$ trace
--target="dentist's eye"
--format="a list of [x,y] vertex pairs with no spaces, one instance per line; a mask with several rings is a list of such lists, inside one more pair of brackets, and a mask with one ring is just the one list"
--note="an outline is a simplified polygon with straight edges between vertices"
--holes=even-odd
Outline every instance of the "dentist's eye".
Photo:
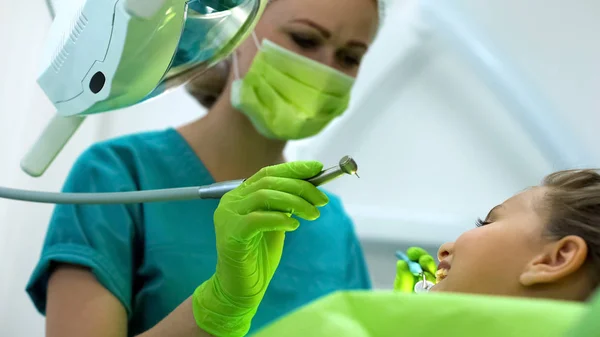
[[292,33],[293,34],[290,34],[293,41],[300,47],[304,49],[313,49],[319,46],[320,42],[316,39],[312,37],[305,36],[300,34],[296,34]]
[[486,221],[484,221],[479,218],[476,221],[476,227],[481,227],[489,224],[492,222]]
[[339,61],[344,68],[352,68],[357,67],[359,66],[361,61],[361,57],[358,56],[350,53],[345,52],[341,52],[336,55]]

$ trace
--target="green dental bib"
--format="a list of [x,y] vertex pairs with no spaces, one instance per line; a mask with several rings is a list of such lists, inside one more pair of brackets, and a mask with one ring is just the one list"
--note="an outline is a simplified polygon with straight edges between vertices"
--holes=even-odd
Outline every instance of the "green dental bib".
[[389,337],[420,336],[467,337],[471,336],[496,337],[526,336],[531,337],[563,337],[582,316],[587,306],[582,303],[458,294],[442,293],[415,294],[378,291],[362,291],[360,292],[339,292],[321,299],[296,311],[253,335],[253,337]]

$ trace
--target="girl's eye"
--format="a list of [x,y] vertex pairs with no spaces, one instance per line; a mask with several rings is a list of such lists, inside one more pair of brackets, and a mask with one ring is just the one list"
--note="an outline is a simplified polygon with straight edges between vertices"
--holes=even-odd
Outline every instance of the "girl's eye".
[[319,46],[319,42],[317,39],[310,37],[305,36],[298,34],[291,34],[291,37],[294,42],[300,47],[304,49],[313,49]]
[[489,224],[492,222],[486,221],[484,221],[479,218],[476,221],[476,227],[481,227]]

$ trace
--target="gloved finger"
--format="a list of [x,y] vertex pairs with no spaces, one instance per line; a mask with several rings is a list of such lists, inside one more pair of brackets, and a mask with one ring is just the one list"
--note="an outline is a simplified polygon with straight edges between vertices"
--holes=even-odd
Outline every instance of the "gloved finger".
[[297,179],[306,179],[311,178],[320,173],[323,168],[323,164],[317,161],[297,161],[271,166],[265,167],[248,179],[242,184],[242,188],[247,187],[263,178],[268,176],[279,177],[283,177]]
[[305,180],[295,179],[290,178],[272,177],[262,177],[261,179],[239,192],[239,195],[244,196],[263,189],[270,190],[275,190],[299,196],[315,206],[321,207],[327,204],[329,200],[327,196],[315,186],[311,183]]
[[264,189],[252,193],[240,200],[232,202],[231,208],[241,215],[245,215],[257,211],[273,211],[293,214],[307,220],[316,220],[320,215],[319,209],[304,199],[298,196],[280,191]]
[[410,247],[407,251],[407,253],[406,254],[411,261],[418,262],[421,256],[425,255],[429,255],[429,253],[427,251],[422,248],[418,247]]
[[257,211],[256,212],[250,213],[244,216],[245,224],[238,232],[242,239],[249,239],[262,232],[281,231],[294,231],[301,225],[297,219],[289,217],[287,214],[279,212]]
[[396,277],[394,283],[394,290],[396,291],[410,293],[414,292],[415,280],[414,275],[410,271],[407,262],[398,259],[396,269]]
[[418,259],[419,264],[424,271],[435,275],[437,271],[437,266],[434,259],[431,255],[427,254],[428,255],[423,255]]
[[436,279],[435,274],[433,274],[429,272],[426,271],[424,272],[426,279],[427,280],[435,284],[436,283]]

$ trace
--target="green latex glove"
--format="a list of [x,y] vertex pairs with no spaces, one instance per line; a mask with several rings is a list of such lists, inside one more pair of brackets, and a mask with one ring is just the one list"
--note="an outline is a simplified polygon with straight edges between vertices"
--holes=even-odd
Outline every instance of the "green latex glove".
[[211,278],[196,289],[193,296],[193,304],[194,316],[199,327],[212,335],[220,337],[230,337],[244,336],[248,331],[253,317],[280,261],[286,232],[296,230],[300,222],[291,216],[292,214],[307,220],[314,220],[321,216],[317,208],[326,205],[329,201],[326,195],[305,179],[315,176],[322,170],[323,164],[313,161],[288,163],[264,168],[237,188],[223,196],[214,214],[214,221],[216,237],[217,261],[216,272]]
[[[436,283],[436,279],[435,275],[437,271],[437,266],[433,257],[428,252],[421,248],[417,247],[412,247],[407,250],[406,254],[411,261],[418,262],[425,274],[427,280]],[[396,277],[394,283],[394,290],[399,292],[410,293],[414,292],[414,285],[423,278],[413,275],[409,269],[408,263],[402,260],[398,260],[396,268]]]

